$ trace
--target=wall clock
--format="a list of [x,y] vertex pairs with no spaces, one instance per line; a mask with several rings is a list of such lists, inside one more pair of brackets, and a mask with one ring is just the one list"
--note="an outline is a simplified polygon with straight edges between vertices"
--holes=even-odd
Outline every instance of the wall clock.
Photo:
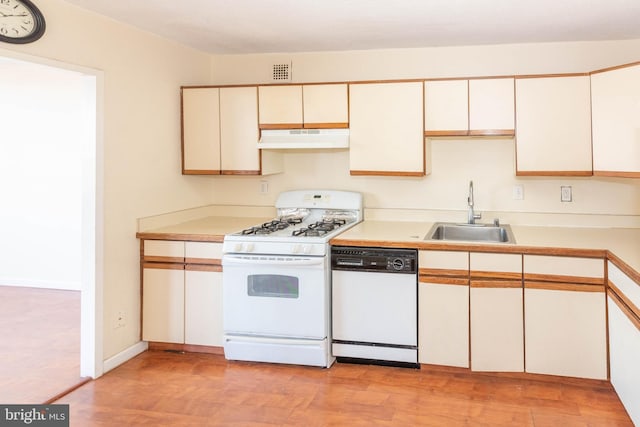
[[0,0],[0,41],[11,43],[20,44],[29,43],[37,40],[44,34],[45,28],[45,20],[40,10],[29,0]]

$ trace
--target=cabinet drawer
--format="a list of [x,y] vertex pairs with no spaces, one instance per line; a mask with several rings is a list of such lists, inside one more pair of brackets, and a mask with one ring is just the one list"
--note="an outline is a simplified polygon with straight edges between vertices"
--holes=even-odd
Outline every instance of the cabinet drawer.
[[479,278],[493,278],[516,279],[521,279],[522,275],[522,255],[518,254],[510,254],[480,253],[472,252],[470,255],[470,273],[472,277]]
[[555,256],[529,255],[524,255],[524,272],[525,280],[540,281],[565,282],[571,282],[593,284],[604,284],[604,260],[597,258],[586,258]]
[[419,252],[419,259],[418,263],[419,269],[421,275],[431,275],[467,277],[469,268],[469,252],[441,251],[431,251],[423,250]]
[[220,265],[222,256],[222,243],[197,242],[186,242],[185,247],[185,263],[204,264],[209,264]]
[[620,290],[623,294],[636,308],[640,308],[640,284],[636,283],[617,267],[612,262],[608,262],[608,279],[616,288]]
[[185,243],[181,241],[153,240],[144,240],[144,260],[147,261],[174,262],[184,262],[185,254]]

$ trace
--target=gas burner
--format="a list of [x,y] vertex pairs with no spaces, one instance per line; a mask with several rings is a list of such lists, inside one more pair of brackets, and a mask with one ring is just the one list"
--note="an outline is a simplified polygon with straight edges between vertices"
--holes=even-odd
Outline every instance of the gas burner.
[[308,227],[302,228],[301,228],[292,232],[292,236],[320,236],[325,234],[332,230],[329,230],[317,227],[313,227],[312,228],[313,224]]
[[321,236],[330,232],[346,224],[346,221],[342,219],[324,219],[308,225],[307,227],[301,228],[293,231],[291,235],[294,236]]
[[242,235],[263,235],[273,233],[273,232],[287,228],[292,222],[276,219],[262,224],[261,226],[256,226],[248,228],[242,231]]

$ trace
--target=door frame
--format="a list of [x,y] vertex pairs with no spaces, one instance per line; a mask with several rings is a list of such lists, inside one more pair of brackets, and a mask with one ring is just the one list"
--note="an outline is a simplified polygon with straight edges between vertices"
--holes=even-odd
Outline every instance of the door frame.
[[104,102],[104,75],[103,71],[49,59],[2,49],[0,55],[8,58],[80,73],[94,78],[95,92],[95,144],[89,144],[88,151],[84,153],[88,161],[83,173],[82,228],[82,267],[80,335],[80,377],[97,378],[103,374],[103,345],[104,333],[103,322],[104,240]]

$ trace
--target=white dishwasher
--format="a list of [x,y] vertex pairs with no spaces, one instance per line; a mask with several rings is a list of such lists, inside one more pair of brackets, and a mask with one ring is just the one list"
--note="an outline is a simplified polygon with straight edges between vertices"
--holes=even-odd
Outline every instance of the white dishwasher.
[[332,352],[339,362],[366,363],[415,368],[419,368],[417,349],[417,251],[412,249],[353,247],[333,246],[331,250],[332,280]]

